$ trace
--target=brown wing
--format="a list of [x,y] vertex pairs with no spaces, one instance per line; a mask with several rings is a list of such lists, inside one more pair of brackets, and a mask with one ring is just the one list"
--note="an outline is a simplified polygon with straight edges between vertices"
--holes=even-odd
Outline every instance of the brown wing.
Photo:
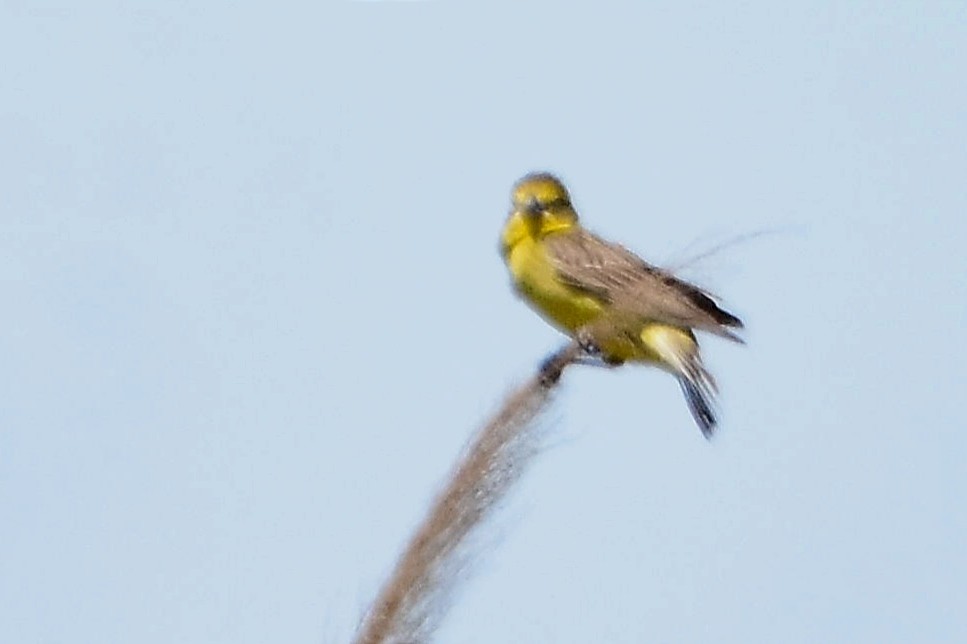
[[617,310],[647,319],[683,327],[705,330],[738,341],[742,340],[726,327],[742,328],[741,320],[720,308],[708,293],[646,262],[621,245],[609,243],[584,230],[571,230],[547,235],[543,240],[560,279],[569,286],[612,304]]

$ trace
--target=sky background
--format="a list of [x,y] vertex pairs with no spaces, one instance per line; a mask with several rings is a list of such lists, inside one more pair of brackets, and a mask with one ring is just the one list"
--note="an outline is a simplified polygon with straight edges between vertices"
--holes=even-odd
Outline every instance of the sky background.
[[562,339],[512,295],[496,246],[512,183],[527,170],[553,170],[566,180],[588,227],[660,263],[678,263],[737,235],[774,231],[689,265],[683,274],[712,289],[748,323],[748,347],[706,339],[707,361],[720,381],[723,424],[714,442],[703,441],[672,378],[648,368],[569,371],[546,419],[548,446],[484,536],[483,554],[439,632],[439,642],[961,642],[967,640],[967,413],[967,6],[963,3],[657,3],[635,8],[487,10],[445,4],[83,3],[13,2],[0,6],[0,424],[0,642],[234,643],[346,641],[470,434]]

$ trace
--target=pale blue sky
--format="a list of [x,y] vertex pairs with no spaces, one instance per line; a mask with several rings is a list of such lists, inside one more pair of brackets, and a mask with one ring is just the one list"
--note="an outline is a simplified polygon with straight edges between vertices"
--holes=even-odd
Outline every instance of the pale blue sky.
[[0,290],[5,305],[0,345],[0,642],[236,643],[345,641],[472,430],[560,338],[512,295],[495,246],[513,180],[528,170],[551,169],[565,177],[588,226],[659,262],[698,252],[732,236],[769,228],[779,233],[729,248],[686,272],[718,293],[749,324],[747,348],[707,339],[707,355],[722,387],[723,425],[714,443],[702,440],[671,377],[644,369],[569,372],[548,419],[549,447],[485,537],[490,543],[439,634],[439,642],[957,642],[967,640],[967,473],[967,340],[967,6],[963,3],[656,4],[631,9],[486,11],[442,4],[250,5],[235,3],[18,3],[0,7]]

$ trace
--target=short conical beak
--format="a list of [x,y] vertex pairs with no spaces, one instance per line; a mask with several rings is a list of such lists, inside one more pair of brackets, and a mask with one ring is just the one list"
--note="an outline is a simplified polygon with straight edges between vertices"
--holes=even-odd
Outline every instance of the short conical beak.
[[538,218],[543,214],[543,210],[537,198],[533,197],[526,203],[525,209],[525,213],[533,218]]

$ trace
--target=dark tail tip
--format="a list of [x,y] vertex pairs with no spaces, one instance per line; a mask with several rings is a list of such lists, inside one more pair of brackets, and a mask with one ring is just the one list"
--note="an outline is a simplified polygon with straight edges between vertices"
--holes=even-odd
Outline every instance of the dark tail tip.
[[741,329],[744,328],[744,324],[740,318],[720,308],[718,310],[718,317],[717,321],[721,324],[729,327]]
[[710,439],[714,433],[717,423],[709,392],[704,391],[700,386],[683,376],[678,379],[692,415],[703,435],[706,439]]

